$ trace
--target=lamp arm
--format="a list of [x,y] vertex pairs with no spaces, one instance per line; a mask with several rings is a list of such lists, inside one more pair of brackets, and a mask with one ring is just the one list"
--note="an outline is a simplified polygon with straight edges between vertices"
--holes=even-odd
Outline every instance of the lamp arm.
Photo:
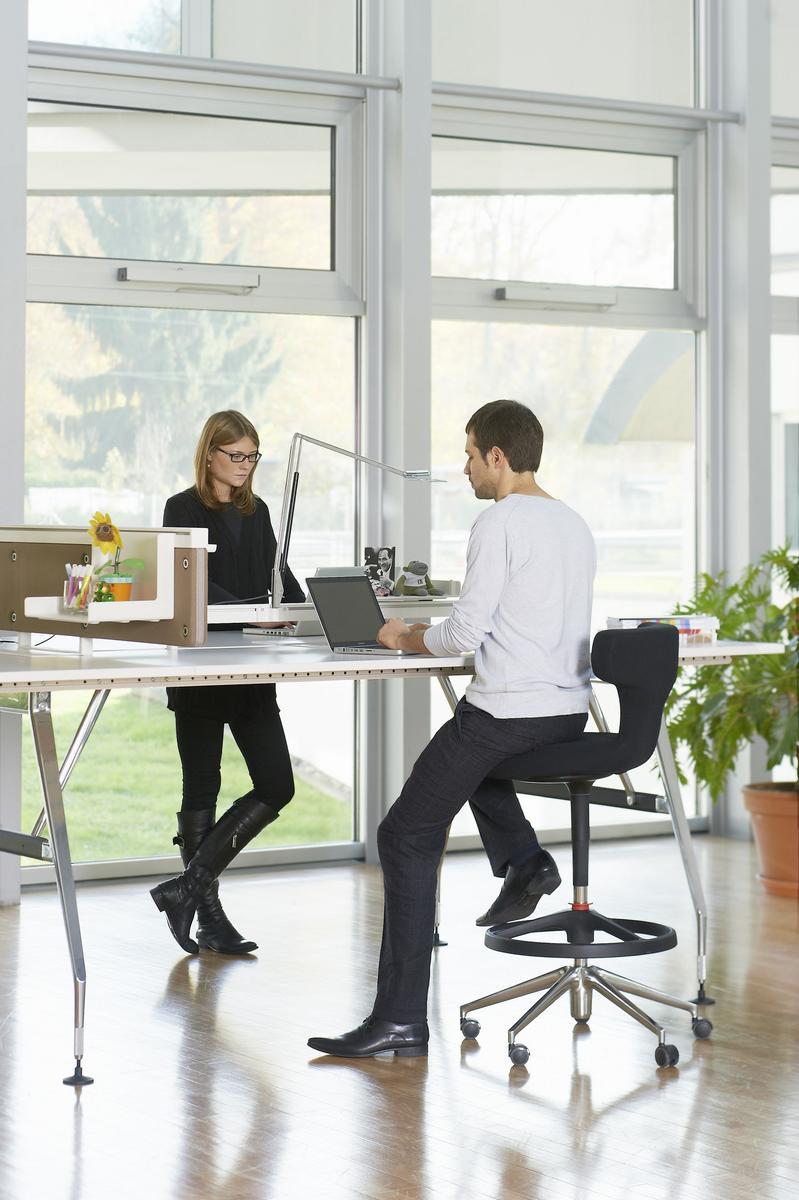
[[374,459],[319,440],[306,435],[294,434],[292,441],[296,438],[350,458],[355,461],[364,463],[409,479],[428,479],[431,472],[424,470],[406,470],[389,465],[379,460]]
[[283,599],[283,586],[282,571],[286,566],[299,478],[299,466],[303,441],[351,459],[400,476],[406,479],[432,482],[430,470],[404,470],[295,431],[292,437],[281,511],[281,515],[274,563],[272,572],[271,607],[279,608]]

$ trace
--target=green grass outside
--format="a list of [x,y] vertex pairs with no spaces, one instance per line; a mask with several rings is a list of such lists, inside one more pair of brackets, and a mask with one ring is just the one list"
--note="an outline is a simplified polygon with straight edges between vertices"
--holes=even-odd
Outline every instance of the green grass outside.
[[[111,694],[64,792],[72,861],[143,857],[174,853],[175,813],[180,806],[181,774],[174,734],[174,721],[159,694],[118,691]],[[256,848],[351,840],[352,818],[350,802],[319,790],[295,775],[296,794],[285,812],[250,845]],[[23,717],[23,831],[29,831],[43,803],[29,722]],[[59,759],[64,755],[88,699],[88,693],[56,693],[53,698],[53,720]],[[233,739],[225,736],[219,811],[251,788],[251,781]]]

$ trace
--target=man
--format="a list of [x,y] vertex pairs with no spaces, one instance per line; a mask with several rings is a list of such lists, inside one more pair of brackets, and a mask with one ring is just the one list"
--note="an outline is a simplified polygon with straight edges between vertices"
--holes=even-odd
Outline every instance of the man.
[[469,800],[495,874],[505,878],[498,898],[476,924],[489,925],[527,916],[561,882],[554,860],[541,847],[522,811],[511,782],[487,779],[496,765],[515,754],[578,737],[586,724],[590,679],[589,632],[595,553],[592,535],[582,517],[540,488],[535,479],[541,458],[543,431],[533,412],[513,400],[500,400],[482,406],[467,423],[465,472],[477,497],[495,501],[472,525],[463,588],[450,617],[437,626],[407,625],[399,619],[388,620],[377,637],[388,648],[439,655],[475,650],[475,675],[451,720],[441,727],[418,759],[400,795],[378,829],[378,846],[384,874],[385,909],[376,998],[372,1014],[356,1029],[335,1038],[310,1038],[309,1047],[342,1057],[366,1057],[388,1050],[408,1057],[426,1054],[429,1037],[426,1016],[438,865],[444,848],[446,831],[459,809]]
[[378,550],[377,559],[377,563],[379,571],[379,578],[382,583],[390,589],[393,588],[394,582],[392,578],[392,553],[387,547],[382,547]]

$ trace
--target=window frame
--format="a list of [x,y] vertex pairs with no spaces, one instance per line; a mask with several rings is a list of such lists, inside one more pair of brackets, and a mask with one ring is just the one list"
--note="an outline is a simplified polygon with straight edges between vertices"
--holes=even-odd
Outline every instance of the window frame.
[[[132,63],[82,57],[77,46],[75,55],[54,57],[39,49],[30,55],[29,99],[52,103],[328,126],[333,130],[331,167],[332,265],[330,270],[260,267],[261,283],[252,294],[186,293],[128,285],[117,280],[117,269],[142,260],[28,254],[27,303],[41,303],[182,309],[340,317],[353,319],[353,419],[358,440],[362,385],[361,319],[364,314],[364,152],[367,88],[346,84],[303,83],[301,93],[296,82],[193,66],[154,65],[147,55]],[[366,849],[362,840],[361,699],[356,685],[353,697],[353,763],[352,840],[246,851],[238,865],[248,867],[288,863],[333,861],[363,857]],[[75,879],[130,877],[158,872],[180,863],[172,854],[150,858],[113,859],[75,864]],[[26,867],[22,883],[32,885],[53,880],[52,867]],[[362,501],[357,480],[354,494],[356,539],[361,543]],[[202,264],[211,276],[216,265]]]
[[[799,333],[799,297],[775,295],[771,294],[772,334],[782,334]],[[792,168],[799,170],[799,127],[791,137],[785,129],[780,129],[779,134],[773,129],[772,143],[771,166]]]
[[[514,281],[433,277],[433,318],[595,325],[623,328],[680,328],[698,331],[705,329],[705,296],[701,270],[704,254],[704,132],[657,124],[647,127],[614,121],[600,121],[555,115],[477,109],[471,103],[436,106],[433,115],[433,135],[584,150],[634,153],[673,157],[676,164],[675,212],[675,289],[613,287],[618,299],[611,311],[600,306],[608,289],[546,281],[553,307],[496,299],[496,288]],[[579,294],[575,307],[569,308],[569,300]]]
[[[261,283],[251,295],[232,297],[220,293],[178,294],[158,289],[133,288],[117,281],[117,269],[142,261],[130,258],[97,258],[28,254],[28,301],[85,303],[327,315],[362,316],[365,309],[363,291],[363,100],[332,95],[314,96],[230,87],[216,82],[186,83],[173,80],[101,74],[33,66],[30,71],[29,94],[31,101],[132,110],[325,126],[334,130],[331,167],[332,239],[332,270],[261,267]],[[175,265],[164,259],[162,265]]]

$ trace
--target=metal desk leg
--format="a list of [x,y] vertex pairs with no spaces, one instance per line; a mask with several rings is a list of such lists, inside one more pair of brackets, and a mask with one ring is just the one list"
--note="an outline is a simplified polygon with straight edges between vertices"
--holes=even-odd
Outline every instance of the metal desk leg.
[[[93,729],[105,703],[109,695],[109,690],[95,690],[86,709],[59,770],[59,782],[62,794],[81,753]],[[32,830],[32,836],[38,836],[42,831],[46,823],[46,813],[44,807],[40,812]]]
[[[448,945],[441,939],[439,931],[440,921],[441,881],[442,870],[449,836],[448,828],[442,855],[438,865],[437,878],[434,934],[433,943],[434,948]],[[437,672],[436,677],[453,712],[454,712],[458,702],[458,698],[451,683],[450,677],[441,672]]]
[[93,1079],[82,1074],[86,972],[75,890],[52,722],[49,691],[30,694],[29,711],[46,812],[55,873],[65,926],[73,976],[74,998],[74,1040],[75,1072],[62,1080],[67,1085],[83,1085],[92,1083]]
[[692,844],[690,831],[682,803],[679,779],[665,719],[662,719],[657,744],[657,754],[664,784],[665,797],[695,910],[697,923],[697,960],[698,994],[691,1002],[708,1005],[716,1002],[705,994],[707,950],[707,906]]

